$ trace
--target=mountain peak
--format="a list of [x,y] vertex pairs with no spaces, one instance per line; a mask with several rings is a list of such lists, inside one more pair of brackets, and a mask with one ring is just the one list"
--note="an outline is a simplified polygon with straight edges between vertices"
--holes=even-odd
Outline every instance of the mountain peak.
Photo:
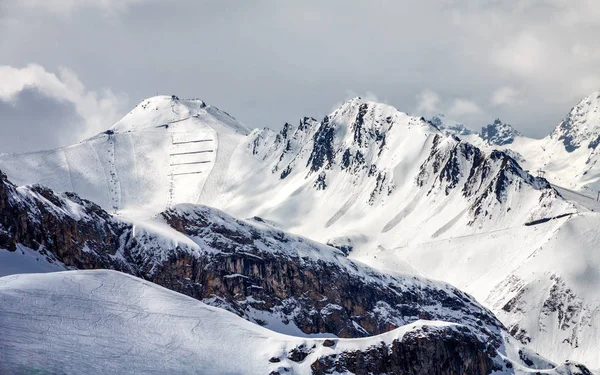
[[586,144],[588,148],[595,149],[600,143],[600,91],[595,91],[581,100],[576,106],[574,106],[552,133],[550,138],[558,140],[563,142],[566,151],[573,152],[581,146]]
[[427,121],[439,129],[444,133],[448,135],[468,135],[476,133],[462,123],[447,119],[444,114],[440,113],[440,114],[434,116]]
[[[181,99],[175,95],[159,95],[142,100],[136,107],[110,128],[110,132],[119,133],[162,127],[168,127],[169,124],[178,123],[186,127],[184,121],[194,117],[202,120],[207,123],[221,123],[238,133],[247,134],[249,129],[226,112],[220,110],[216,107],[212,106],[197,98],[191,99]],[[194,126],[194,122],[192,121],[187,125]]]
[[522,134],[513,128],[510,124],[504,123],[497,117],[492,124],[488,124],[486,127],[482,127],[481,136],[486,141],[491,145],[501,146],[513,143],[515,138],[515,137],[522,136]]

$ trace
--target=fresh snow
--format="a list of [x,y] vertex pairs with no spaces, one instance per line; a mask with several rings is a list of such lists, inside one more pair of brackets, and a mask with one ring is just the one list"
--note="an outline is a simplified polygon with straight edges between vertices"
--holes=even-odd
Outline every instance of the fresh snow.
[[[596,322],[600,313],[600,268],[581,266],[598,264],[597,240],[593,233],[597,219],[598,204],[576,194],[594,195],[582,189],[599,187],[600,171],[595,169],[596,152],[584,145],[569,153],[558,134],[536,141],[516,134],[512,143],[500,146],[488,144],[480,136],[444,119],[446,127],[407,115],[390,106],[356,98],[348,101],[327,117],[335,156],[313,171],[315,139],[324,122],[305,117],[296,125],[287,124],[280,133],[267,129],[249,131],[230,115],[200,101],[161,96],[147,99],[106,132],[69,147],[35,153],[0,155],[0,169],[18,184],[42,183],[58,191],[74,191],[135,225],[137,237],[159,234],[173,244],[183,244],[191,251],[197,251],[202,239],[189,239],[154,218],[156,214],[171,206],[194,213],[191,204],[206,204],[270,229],[277,227],[317,241],[351,248],[350,258],[393,273],[415,273],[453,283],[487,304],[507,325],[525,330],[534,349],[556,361],[574,359],[600,368],[600,357],[593,353],[600,345],[600,324],[594,323],[585,330],[583,323],[565,325],[559,312],[543,315],[539,313],[555,283],[575,296],[570,300],[585,322]],[[493,194],[484,199],[484,190],[501,171],[504,165],[489,161],[490,171],[466,196],[463,189],[473,163],[461,153],[471,152],[467,143],[452,136],[456,135],[477,146],[488,161],[496,148],[509,148],[506,152],[534,175],[540,167],[557,187],[557,192],[522,171],[508,175],[508,188],[498,200]],[[458,186],[451,188],[436,173],[436,155],[444,166],[457,149]],[[580,140],[593,132],[591,106],[575,110],[578,125],[585,124],[586,132],[577,133]],[[532,300],[522,300],[521,310],[504,311],[505,306],[520,290]],[[341,167],[345,150],[351,156],[348,168]],[[480,197],[482,212],[477,215],[472,205]]]
[[33,153],[0,155],[0,169],[7,174],[12,181],[20,185],[38,183],[48,186],[57,191],[73,191],[111,211],[127,209],[147,209],[159,212],[173,203],[188,202],[197,203],[202,198],[209,199],[217,195],[223,183],[222,170],[226,170],[232,146],[240,142],[247,130],[243,125],[225,113],[198,100],[181,100],[171,97],[160,96],[145,100],[121,120],[105,132],[72,146]]
[[[3,337],[0,341],[0,373],[40,373],[87,374],[108,373],[131,374],[181,374],[200,373],[223,374],[229,373],[264,374],[277,370],[300,374],[312,373],[310,366],[318,357],[366,348],[402,338],[406,333],[426,326],[432,330],[441,327],[459,327],[446,322],[418,321],[378,336],[358,339],[337,339],[334,347],[323,347],[323,339],[301,338],[275,333],[227,312],[137,278],[114,271],[96,270],[92,271],[71,271],[46,274],[19,274],[0,278],[0,328]],[[534,372],[525,368],[518,356],[518,343],[506,336],[506,348],[499,355],[513,362],[514,373],[526,374]],[[287,352],[301,345],[315,349],[300,363],[287,359]],[[561,375],[569,365],[563,365],[557,368],[546,363],[538,373]],[[280,363],[270,363],[269,358],[280,358]]]

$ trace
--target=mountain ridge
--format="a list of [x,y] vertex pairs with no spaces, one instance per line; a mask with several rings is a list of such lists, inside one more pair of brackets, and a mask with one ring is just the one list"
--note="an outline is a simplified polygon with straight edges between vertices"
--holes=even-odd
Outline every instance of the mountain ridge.
[[[31,371],[40,368],[70,372],[107,370],[126,372],[162,368],[168,352],[170,370],[189,372],[192,366],[219,372],[245,367],[244,371],[259,372],[268,367],[276,375],[295,369],[300,373],[381,371],[394,373],[407,371],[475,374],[541,370],[549,374],[590,374],[584,365],[568,362],[558,366],[540,357],[509,336],[501,322],[469,296],[443,282],[430,281],[414,275],[388,275],[347,259],[340,251],[276,230],[255,217],[254,223],[238,220],[206,206],[177,206],[162,214],[165,224],[198,246],[194,251],[185,250],[186,243],[169,232],[121,222],[96,205],[71,193],[59,195],[40,185],[16,187],[3,177],[0,183],[0,246],[18,255],[26,246],[36,250],[44,261],[79,268],[118,268],[140,278],[109,270],[73,271],[45,274],[17,274],[0,278],[0,326],[6,335],[0,344],[4,356],[0,370]],[[291,331],[296,337],[282,335],[243,321],[240,317],[282,332],[282,327],[296,325],[302,331]],[[362,337],[378,333],[382,335],[361,339],[309,338],[319,333],[333,333],[340,337]],[[107,353],[112,358],[119,351],[128,361],[105,362]],[[351,325],[344,324],[343,310],[351,310]],[[210,307],[174,292],[175,290],[216,307]],[[194,347],[205,349],[188,360],[190,350]],[[237,358],[254,358],[243,361],[231,361],[227,353]],[[318,313],[310,301],[324,305]],[[24,337],[37,347],[23,346]],[[172,290],[167,290],[144,280],[151,280]],[[74,334],[86,326],[86,335]],[[264,349],[257,358],[256,344]],[[108,242],[119,242],[117,250]],[[96,226],[96,230],[85,230],[89,225]]]
[[[543,240],[552,248],[557,244],[551,230],[570,224],[570,218],[584,215],[586,223],[596,218],[586,206],[563,196],[543,178],[533,176],[521,167],[515,151],[505,152],[481,143],[473,144],[453,135],[446,135],[424,119],[410,116],[390,106],[355,98],[346,102],[321,120],[306,117],[277,131],[268,129],[254,130],[245,137],[210,114],[162,126],[181,100],[164,96],[167,114],[137,132],[125,127],[114,134],[102,134],[97,138],[54,153],[0,156],[0,169],[8,167],[9,176],[20,175],[17,184],[34,178],[58,191],[74,190],[84,198],[89,198],[130,225],[157,230],[154,217],[186,203],[213,206],[231,215],[251,220],[335,246],[343,251],[342,256],[389,271],[382,259],[400,269],[449,280],[475,295],[502,316],[507,325],[525,330],[519,337],[531,337],[534,350],[540,348],[561,362],[572,351],[578,360],[590,360],[589,352],[573,347],[588,348],[596,343],[594,337],[575,332],[577,341],[554,343],[553,336],[544,333],[541,324],[557,326],[558,316],[551,315],[548,321],[528,321],[540,301],[519,301],[520,310],[502,310],[507,303],[498,290],[517,290],[525,286],[539,292],[537,280],[547,281],[549,276],[536,269],[535,276],[523,277],[519,269],[528,262],[524,254],[534,255],[540,245],[527,238]],[[592,311],[594,294],[571,281],[576,272],[557,262],[555,273],[578,298],[590,302]],[[182,222],[177,240],[183,246],[195,247],[184,227],[197,232],[197,223],[183,220],[184,212],[177,211],[174,222]],[[577,252],[582,262],[595,263],[594,253],[586,251],[587,245]],[[229,280],[222,285],[243,289],[247,287],[243,278]],[[484,253],[487,262],[504,266],[498,270],[477,262]],[[190,284],[184,280],[163,280],[176,288]],[[207,213],[197,216],[202,223],[221,216]],[[420,257],[422,248],[431,249],[431,261]],[[336,326],[352,330],[351,318]],[[170,164],[200,163],[201,169]],[[516,137],[510,149],[517,149],[522,138]],[[560,257],[556,252],[548,252],[553,262]],[[181,263],[174,268],[187,275]],[[573,244],[581,243],[581,239],[569,237]],[[445,259],[445,253],[453,253],[455,259]],[[139,111],[156,111],[147,105]],[[487,244],[485,249],[480,248],[476,240]],[[114,162],[99,163],[102,157]],[[255,262],[243,256],[241,262]],[[587,224],[574,220],[578,227]],[[232,310],[240,311],[233,301]],[[176,135],[186,137],[172,141]]]

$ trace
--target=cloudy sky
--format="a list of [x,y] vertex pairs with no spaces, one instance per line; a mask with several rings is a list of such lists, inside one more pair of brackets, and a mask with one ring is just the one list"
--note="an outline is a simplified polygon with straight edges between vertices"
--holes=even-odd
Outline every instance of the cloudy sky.
[[427,116],[443,113],[476,129],[498,117],[530,136],[544,137],[575,103],[600,87],[600,0],[507,0],[287,1],[97,0],[0,0],[0,153],[67,145],[106,129],[144,98],[158,93],[200,98],[230,113],[251,127],[277,127],[306,115],[321,118],[348,97],[361,96],[383,101],[411,114]]

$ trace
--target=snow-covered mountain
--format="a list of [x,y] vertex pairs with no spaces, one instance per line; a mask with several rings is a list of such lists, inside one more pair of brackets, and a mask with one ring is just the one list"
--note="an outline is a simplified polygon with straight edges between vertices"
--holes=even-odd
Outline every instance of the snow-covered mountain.
[[[32,272],[27,268],[33,263],[33,271],[39,270],[39,262],[61,268],[93,269],[100,268],[120,270],[233,312],[247,319],[277,331],[299,334],[326,334],[342,337],[357,337],[379,334],[420,319],[439,320],[472,325],[475,330],[502,329],[501,325],[491,313],[480,306],[472,298],[447,284],[428,280],[411,273],[383,273],[347,258],[339,250],[274,228],[257,217],[247,221],[238,220],[218,210],[198,205],[178,205],[162,213],[158,217],[133,224],[112,216],[98,206],[71,193],[59,195],[40,185],[16,187],[4,178],[0,182],[0,250],[8,265],[19,263],[23,272]],[[4,262],[0,266],[0,275],[11,274],[11,269],[4,270]],[[34,250],[38,255],[34,262],[31,255]]]
[[591,149],[595,149],[600,142],[600,91],[597,91],[584,98],[574,107],[554,130],[550,136],[551,139],[557,140],[562,142],[567,152],[572,152],[581,147]]
[[545,174],[553,183],[591,195],[600,189],[600,165],[597,165],[600,151],[598,147],[600,136],[600,92],[594,92],[575,105],[550,135],[540,140],[535,140],[523,138],[510,147],[523,156],[525,165],[533,170],[543,170]]
[[441,117],[443,123],[438,127],[486,150],[497,149],[508,153],[525,168],[535,173],[542,173],[551,183],[581,192],[590,196],[594,195],[600,188],[600,166],[596,166],[599,158],[597,147],[600,142],[600,90],[584,98],[567,113],[565,117],[555,128],[552,133],[541,139],[535,139],[524,136],[511,126],[498,120],[482,128],[482,132],[478,134],[467,132],[453,131],[451,126],[443,124],[453,124],[453,121]]
[[[267,218],[290,230],[308,235],[321,241],[350,242],[355,246],[375,240],[380,244],[388,238],[393,241],[421,242],[430,238],[442,238],[450,233],[454,236],[507,227],[575,211],[570,204],[559,198],[546,182],[528,175],[508,156],[501,152],[486,153],[470,144],[453,137],[445,136],[427,122],[400,112],[393,107],[356,98],[347,102],[320,122],[305,118],[296,126],[287,126],[279,132],[265,129],[251,133],[244,149],[236,151],[245,157],[237,157],[251,172],[239,175],[238,180],[225,196],[226,201],[218,205],[240,216],[256,215]],[[234,163],[231,175],[245,167]],[[253,160],[248,160],[248,153],[253,154]],[[418,233],[408,229],[419,227]]]
[[122,119],[105,132],[74,145],[54,150],[12,155],[0,155],[1,169],[18,184],[40,183],[59,191],[72,191],[110,210],[136,209],[145,208],[153,212],[159,212],[171,204],[181,202],[209,201],[218,195],[223,185],[223,175],[233,148],[240,142],[248,131],[242,124],[226,113],[199,100],[181,100],[175,96],[158,96],[143,101]]
[[510,125],[502,122],[500,119],[496,119],[492,124],[488,124],[487,126],[482,128],[480,135],[485,140],[492,146],[502,146],[507,145],[513,143],[516,137],[520,137],[523,135],[516,130]]
[[115,271],[98,270],[14,275],[0,278],[0,328],[2,332],[0,343],[0,373],[38,373],[85,374],[106,373],[133,374],[143,373],[172,374],[209,373],[278,374],[380,373],[451,374],[530,374],[535,372],[556,375],[591,375],[585,367],[576,363],[565,363],[558,367],[523,348],[506,334],[496,334],[500,341],[496,343],[465,325],[436,321],[419,320],[381,335],[364,339],[304,338],[279,334],[243,320],[235,315],[139,279]]
[[[565,245],[578,264],[598,264],[598,254],[590,249],[592,243],[574,234],[563,241],[555,233],[583,233],[596,218],[588,203],[556,190],[544,179],[532,176],[520,166],[521,156],[528,167],[537,145],[513,132],[510,152],[500,151],[476,134],[457,135],[445,127],[401,112],[390,106],[357,98],[348,101],[321,121],[306,116],[296,124],[286,124],[281,131],[262,129],[249,132],[229,115],[201,102],[181,100],[175,97],[157,97],[146,100],[109,131],[70,147],[38,153],[0,155],[0,166],[17,184],[41,183],[59,191],[71,190],[118,215],[112,216],[129,236],[110,237],[137,243],[130,254],[107,254],[112,261],[126,255],[146,272],[155,269],[154,255],[178,260],[161,264],[163,268],[185,274],[187,279],[150,280],[193,296],[194,274],[183,271],[196,255],[200,239],[208,235],[211,249],[221,251],[221,241],[250,249],[249,253],[263,257],[264,247],[253,244],[255,231],[265,248],[272,248],[281,237],[295,245],[307,242],[275,229],[287,230],[342,250],[335,256],[340,272],[348,272],[343,255],[386,271],[377,275],[408,273],[450,281],[493,308],[516,336],[556,362],[571,358],[600,367],[592,349],[600,346],[598,291],[600,268],[573,267],[563,259]],[[160,251],[164,244],[153,245],[156,238],[140,240],[139,233],[149,230],[167,232],[172,253]],[[563,309],[571,310],[580,304],[588,326],[564,325]],[[231,277],[220,283],[231,286],[231,297],[255,284],[234,284],[245,278]],[[222,305],[256,322],[262,318],[248,313],[232,298]],[[230,224],[235,220],[221,212],[186,203],[210,205],[238,217],[253,218],[238,226]],[[568,293],[545,294],[557,279]],[[218,262],[221,279],[228,274],[256,275],[222,269],[225,257]],[[336,323],[336,329],[354,326],[351,318]],[[557,306],[542,317],[539,313],[544,303]],[[292,315],[285,315],[301,329],[304,320]],[[247,228],[268,225],[266,232]],[[209,222],[224,222],[213,231]],[[250,254],[238,262],[249,262]],[[375,307],[366,303],[365,312]],[[368,328],[370,335],[381,331]]]
[[[385,274],[345,258],[339,250],[282,232],[256,218],[244,222],[205,206],[179,205],[142,224],[133,225],[115,218],[98,206],[71,193],[59,195],[40,185],[16,187],[4,178],[0,185],[0,228],[2,232],[0,276],[0,327],[2,331],[0,372],[28,372],[95,373],[108,371],[121,373],[162,372],[168,367],[171,373],[209,372],[284,373],[292,370],[301,373],[362,372],[404,373],[412,368],[416,373],[519,374],[540,370],[550,374],[590,374],[582,364],[568,363],[558,366],[536,354],[513,338],[493,315],[467,295],[445,283],[431,281],[409,273]],[[71,271],[41,275],[28,272],[51,272],[74,267],[119,269],[141,278],[135,278],[113,271]],[[143,280],[147,279],[198,299],[201,303]],[[336,337],[357,337],[381,334],[358,341]],[[10,267],[19,263],[18,273]],[[258,324],[245,323],[241,317]]]

